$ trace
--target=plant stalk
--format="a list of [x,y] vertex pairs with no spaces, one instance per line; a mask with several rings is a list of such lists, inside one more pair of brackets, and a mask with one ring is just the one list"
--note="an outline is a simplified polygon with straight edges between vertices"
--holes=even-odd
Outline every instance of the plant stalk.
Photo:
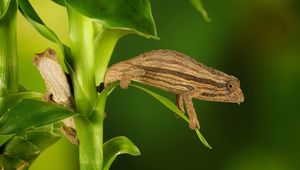
[[17,92],[18,88],[18,72],[17,59],[18,61],[17,54],[17,48],[16,27],[17,5],[17,1],[13,0],[10,3],[5,14],[4,14],[8,0],[0,0],[0,16],[2,17],[0,20],[0,96],[2,97],[8,94]]
[[79,151],[80,165],[80,169],[83,170],[102,170],[103,158],[103,138],[102,140],[103,132],[103,128],[101,123],[97,122],[93,123],[88,119],[82,116],[74,118],[76,126],[77,133],[77,137],[78,137],[80,142],[79,145]]
[[[96,116],[99,116],[99,119],[90,119],[90,116],[93,112],[93,107],[98,95],[96,90],[95,79],[95,72],[94,39],[94,33],[93,22],[89,19],[68,6],[67,6],[69,21],[71,48],[71,58],[73,65],[73,70],[75,73],[72,78],[74,91],[74,95],[76,106],[76,111],[82,115],[74,118],[78,139],[79,137],[79,150],[80,170],[102,170],[103,158],[103,122],[102,115],[98,114]],[[76,79],[77,83],[73,83]]]
[[95,77],[93,76],[95,71],[94,50],[93,42],[94,38],[93,21],[79,13],[70,7],[68,7],[69,25],[70,30],[69,30],[71,45],[70,43],[71,51],[71,59],[73,63],[73,69],[75,73],[78,84],[74,83],[75,99],[76,105],[80,112],[84,114],[89,114],[91,108],[87,108],[87,106],[82,106],[81,102],[84,98],[81,93],[76,93],[81,90],[88,99],[91,104],[96,100],[97,96],[97,92],[95,86]]

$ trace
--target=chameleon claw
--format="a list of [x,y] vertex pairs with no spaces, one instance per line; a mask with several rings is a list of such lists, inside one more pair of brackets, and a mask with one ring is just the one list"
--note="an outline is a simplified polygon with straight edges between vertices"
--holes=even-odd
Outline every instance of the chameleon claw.
[[200,129],[200,125],[197,119],[191,119],[189,124],[189,128],[193,130],[197,128],[198,129]]

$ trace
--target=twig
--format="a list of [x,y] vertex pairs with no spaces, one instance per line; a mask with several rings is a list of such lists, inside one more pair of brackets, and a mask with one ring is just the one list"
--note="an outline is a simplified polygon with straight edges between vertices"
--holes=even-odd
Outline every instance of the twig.
[[[70,110],[74,111],[74,101],[73,96],[71,92],[70,86],[65,73],[61,67],[57,58],[56,53],[53,49],[48,48],[44,52],[40,54],[36,54],[36,56],[33,60],[34,65],[36,66],[44,80],[46,85],[46,89],[45,100],[48,102],[53,102],[63,106]],[[62,131],[69,141],[74,144],[79,144],[76,134],[75,126],[73,118],[68,118],[62,121],[66,125],[62,127]]]

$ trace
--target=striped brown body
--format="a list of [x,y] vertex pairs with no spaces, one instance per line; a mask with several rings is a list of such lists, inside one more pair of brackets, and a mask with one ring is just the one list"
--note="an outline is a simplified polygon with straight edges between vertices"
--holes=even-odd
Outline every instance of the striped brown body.
[[[224,102],[238,103],[243,102],[244,98],[243,94],[240,88],[240,83],[238,79],[222,72],[206,66],[183,54],[175,51],[165,50],[157,50],[142,54],[134,58],[116,64],[110,67],[106,73],[104,82],[105,86],[113,82],[120,80],[121,87],[126,88],[131,80],[146,84],[177,94],[178,100],[178,105],[183,111],[183,99],[185,102],[188,112],[193,112],[194,109],[191,102],[192,97],[202,100]],[[194,128],[200,125],[196,125],[190,124],[191,128]],[[192,123],[191,114],[189,113],[190,118]]]

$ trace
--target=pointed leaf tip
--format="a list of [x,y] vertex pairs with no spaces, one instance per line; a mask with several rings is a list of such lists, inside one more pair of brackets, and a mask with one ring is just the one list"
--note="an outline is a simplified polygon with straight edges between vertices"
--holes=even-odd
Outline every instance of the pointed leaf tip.
[[5,0],[4,2],[1,2],[0,15],[0,20],[5,16],[7,12],[10,5],[16,5],[12,3],[11,4],[11,0],[7,0],[5,4]]
[[123,154],[129,154],[133,156],[138,156],[141,154],[139,150],[136,145],[133,144],[127,137],[123,136],[117,136],[119,137],[115,137],[106,142],[105,143],[103,146],[103,151],[104,159],[103,170],[109,170],[110,167],[112,163],[116,158],[118,155]]
[[[191,121],[178,109],[178,108],[173,102],[168,99],[153,92],[149,90],[135,84],[131,84],[131,86],[135,87],[144,91],[149,94],[153,97],[159,101],[164,105],[175,113],[183,119],[188,123]],[[209,149],[213,149],[212,148],[208,143],[201,133],[200,133],[199,129],[195,129],[195,131],[200,140],[203,144],[205,146],[209,148]]]
[[207,12],[204,7],[201,0],[190,0],[191,3],[196,9],[201,15],[202,13],[202,15],[205,20],[205,21],[210,22],[211,22],[210,18],[208,16]]

